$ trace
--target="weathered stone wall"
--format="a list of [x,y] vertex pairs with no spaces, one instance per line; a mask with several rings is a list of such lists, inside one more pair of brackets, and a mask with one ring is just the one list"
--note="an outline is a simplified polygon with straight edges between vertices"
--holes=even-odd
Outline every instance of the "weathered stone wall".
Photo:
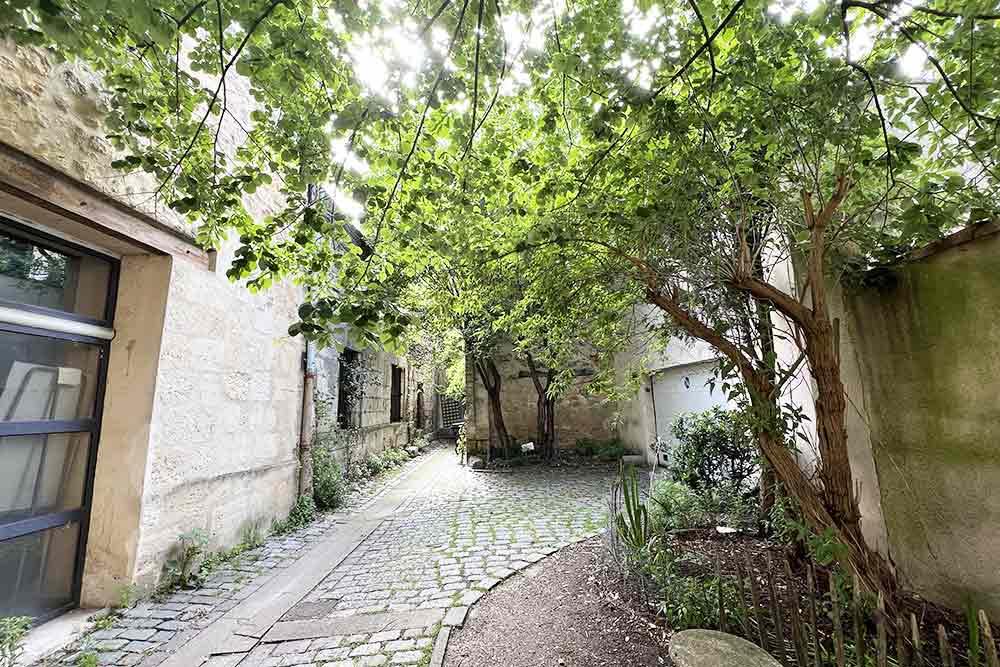
[[[614,434],[611,424],[614,414],[614,406],[601,397],[584,393],[584,389],[594,369],[582,361],[574,366],[577,375],[570,390],[556,404],[555,424],[557,447],[563,450],[572,449],[579,438],[610,439]],[[537,393],[526,366],[509,352],[503,352],[496,357],[497,366],[502,378],[501,399],[504,419],[509,435],[521,441],[537,440]],[[466,364],[466,397],[465,426],[468,451],[484,452],[490,436],[487,393],[471,362]]]
[[[389,448],[406,446],[412,439],[420,434],[416,427],[417,383],[424,383],[425,432],[433,427],[431,419],[433,402],[429,402],[427,388],[430,384],[421,372],[404,357],[380,350],[369,350],[361,353],[359,363],[365,367],[364,377],[366,378],[359,401],[352,414],[352,424],[359,429],[359,442],[351,448],[350,455],[354,460]],[[317,356],[317,400],[323,400],[331,412],[329,421],[335,422],[339,390],[340,352],[332,347],[319,352]],[[401,421],[391,422],[391,369],[394,364],[403,369],[403,378],[401,404]],[[340,444],[337,448],[337,456],[344,457],[348,455],[346,446]]]
[[[257,296],[224,278],[237,244],[232,238],[221,246],[214,271],[187,260],[168,261],[164,281],[139,282],[148,270],[126,258],[122,274],[123,291],[136,292],[132,304],[165,302],[161,331],[146,331],[119,308],[120,325],[136,335],[112,343],[112,373],[105,402],[106,416],[98,460],[92,536],[85,573],[84,603],[96,605],[115,601],[119,586],[134,580],[152,584],[180,534],[195,527],[208,530],[216,547],[237,543],[242,528],[250,521],[267,522],[286,513],[296,493],[296,455],[301,407],[303,342],[287,337],[287,326],[295,319],[300,290],[290,285],[278,285]],[[0,41],[0,140],[140,210],[153,214],[161,224],[191,234],[191,226],[149,195],[157,185],[141,173],[124,176],[109,166],[115,156],[101,126],[102,102],[100,79],[76,63],[54,63],[44,52]],[[233,78],[228,85],[229,109],[248,123],[251,104],[245,81]],[[274,188],[263,188],[245,201],[254,215],[262,216],[282,205],[282,195]],[[230,153],[244,140],[235,122],[224,124],[219,144]],[[143,352],[143,374],[131,365],[133,352]],[[158,351],[147,345],[157,335]]]
[[218,546],[238,542],[241,528],[254,521],[268,526],[272,517],[285,514],[296,492],[297,446],[300,424],[302,380],[302,340],[288,337],[287,327],[294,319],[299,295],[293,290],[277,289],[257,294],[183,262],[174,263],[164,326],[145,493],[138,575],[145,580],[155,575],[160,555],[173,547],[179,535],[195,525],[208,531]]
[[861,395],[860,416],[870,433],[891,555],[905,581],[930,599],[961,608],[969,602],[986,606],[992,615],[1000,614],[1000,572],[993,557],[1000,552],[1000,407],[997,397],[1000,368],[1000,293],[1000,236],[997,222],[978,229],[992,234],[973,239],[974,227],[889,272],[882,284],[845,297],[850,330],[860,367],[852,388]]

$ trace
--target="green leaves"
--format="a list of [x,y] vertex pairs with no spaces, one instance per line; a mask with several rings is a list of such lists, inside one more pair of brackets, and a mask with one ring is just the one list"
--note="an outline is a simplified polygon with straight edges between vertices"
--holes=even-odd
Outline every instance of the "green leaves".
[[[324,338],[336,322],[372,342],[397,341],[411,312],[446,329],[467,327],[483,342],[511,335],[519,347],[547,347],[556,361],[583,336],[614,347],[611,316],[642,295],[631,259],[640,259],[668,281],[679,275],[700,289],[691,299],[711,319],[725,320],[726,296],[713,291],[733,255],[733,230],[766,230],[804,241],[799,190],[828,192],[841,162],[856,182],[837,243],[855,249],[850,265],[859,271],[971,219],[984,220],[1000,209],[995,122],[1000,115],[1000,24],[967,16],[990,11],[989,2],[965,3],[960,17],[916,11],[891,30],[876,6],[852,8],[850,30],[872,27],[871,48],[852,66],[846,65],[839,4],[823,3],[815,12],[776,19],[759,3],[748,3],[731,14],[733,3],[701,0],[702,25],[686,0],[641,1],[624,15],[621,2],[585,0],[564,11],[522,0],[500,12],[486,0],[480,32],[476,2],[445,7],[377,2],[331,7],[301,1],[203,3],[185,0],[147,3],[4,0],[0,3],[0,33],[43,44],[63,58],[79,58],[100,73],[108,88],[106,124],[119,156],[112,167],[149,173],[156,181],[156,198],[198,227],[198,238],[212,246],[234,231],[243,238],[228,275],[256,290],[287,277],[305,286],[316,309],[303,313],[296,333]],[[347,196],[366,214],[357,224],[376,252],[364,253],[338,223],[356,218]],[[334,210],[306,205],[307,185],[324,186],[336,199]],[[925,51],[936,54],[940,70],[927,60],[918,75],[906,68]],[[285,201],[265,219],[248,202]],[[361,84],[374,70],[385,71],[383,90]],[[478,90],[477,117],[472,119],[472,91]]]

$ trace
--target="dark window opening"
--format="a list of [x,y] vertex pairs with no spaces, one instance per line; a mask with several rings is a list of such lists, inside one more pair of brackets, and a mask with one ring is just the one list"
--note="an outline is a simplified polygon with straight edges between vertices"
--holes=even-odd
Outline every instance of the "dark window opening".
[[394,423],[402,420],[402,368],[392,364],[391,371],[390,413],[390,421]]
[[342,428],[350,428],[353,424],[352,414],[359,406],[358,389],[355,385],[356,379],[352,371],[356,368],[359,358],[359,352],[348,348],[343,351],[340,357],[337,392],[337,423]]
[[416,428],[421,430],[425,427],[424,402],[424,392],[422,383],[417,383],[416,402]]

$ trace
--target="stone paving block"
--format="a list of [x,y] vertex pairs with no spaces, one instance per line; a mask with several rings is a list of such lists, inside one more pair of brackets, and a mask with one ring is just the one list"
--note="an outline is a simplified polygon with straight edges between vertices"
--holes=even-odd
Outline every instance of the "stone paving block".
[[[279,667],[282,658],[312,653],[320,665],[347,661],[339,653],[319,654],[380,643],[393,654],[356,655],[351,666],[384,664],[403,652],[426,648],[437,634],[437,623],[453,622],[498,582],[564,546],[587,536],[606,524],[608,482],[615,476],[615,469],[524,469],[505,475],[484,475],[456,466],[450,455],[434,458],[433,484],[400,491],[402,504],[392,513],[364,513],[364,507],[375,507],[375,495],[358,496],[349,510],[322,517],[312,526],[283,537],[273,537],[235,562],[212,573],[203,590],[177,591],[159,603],[142,602],[95,638],[127,641],[125,645],[109,644],[101,659],[116,662],[142,656],[142,667],[158,665],[245,600],[253,603],[281,569],[291,566],[345,521],[369,520],[375,530],[298,602],[301,621],[283,618],[269,630],[266,625],[255,634],[276,650],[289,643],[330,639],[328,643],[277,655],[254,649],[240,667]],[[398,643],[390,650],[386,642],[414,641],[412,649]],[[391,615],[394,624],[383,623]]]
[[368,643],[366,644],[362,644],[357,646],[352,649],[349,655],[352,657],[367,656],[373,655],[381,653],[382,645],[378,643]]
[[123,651],[133,653],[143,653],[155,649],[157,645],[154,643],[146,641],[131,641],[122,648]]
[[393,654],[391,661],[392,664],[411,664],[419,662],[423,658],[423,653],[420,651],[406,651]]
[[334,648],[324,649],[317,652],[315,658],[318,661],[330,661],[343,660],[349,657],[350,653],[350,648],[344,647],[339,648]]
[[464,623],[469,607],[455,607],[448,610],[442,623],[444,626],[461,627]]
[[275,647],[271,655],[276,656],[283,656],[289,654],[300,653],[306,651],[312,643],[313,639],[303,639],[279,643]]

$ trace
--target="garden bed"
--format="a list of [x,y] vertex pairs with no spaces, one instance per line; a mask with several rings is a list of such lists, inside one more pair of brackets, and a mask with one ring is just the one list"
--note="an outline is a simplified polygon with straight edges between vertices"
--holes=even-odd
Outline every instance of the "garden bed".
[[[727,586],[736,582],[738,573],[744,583],[744,600],[748,611],[745,626],[733,608],[727,609],[727,630],[760,644],[753,613],[748,571],[756,579],[768,651],[777,656],[779,652],[770,611],[772,599],[767,581],[769,568],[785,633],[785,643],[789,664],[796,664],[791,630],[793,619],[791,603],[795,600],[809,641],[812,633],[809,623],[812,600],[816,601],[816,624],[821,642],[827,651],[832,651],[834,628],[829,597],[830,570],[813,565],[815,582],[814,595],[810,597],[808,566],[791,558],[789,548],[783,544],[742,533],[722,535],[713,529],[681,530],[666,537],[662,547],[671,551],[676,558],[678,574],[703,582],[706,608],[718,606],[715,579],[720,572]],[[909,594],[901,597],[899,613],[907,620],[911,614],[917,619],[923,643],[923,665],[939,665],[937,629],[940,624],[945,628],[957,665],[969,664],[969,635],[965,615]],[[631,597],[631,606],[644,608],[651,615],[658,614],[661,596],[651,581],[629,576],[624,588]],[[877,632],[875,624],[878,615],[873,602],[862,603],[862,622],[866,629],[867,657],[874,663]],[[851,613],[843,615],[844,630],[848,640],[848,665],[852,665],[850,643],[854,633]],[[895,664],[896,651],[892,619],[886,618],[888,652]],[[825,656],[822,664],[832,664],[832,656]],[[910,629],[907,621],[906,633],[909,638]],[[979,662],[986,664],[982,654]]]

